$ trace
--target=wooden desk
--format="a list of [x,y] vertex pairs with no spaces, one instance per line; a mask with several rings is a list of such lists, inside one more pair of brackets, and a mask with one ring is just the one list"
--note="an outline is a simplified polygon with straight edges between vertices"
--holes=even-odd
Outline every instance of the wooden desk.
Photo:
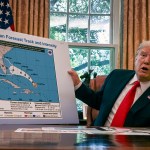
[[[91,150],[89,149],[98,150],[150,150],[150,136],[124,136],[118,135],[118,140],[115,139],[114,135],[93,135],[77,133],[78,134],[71,134],[65,133],[67,134],[55,133],[20,133],[14,132],[16,129],[21,128],[35,128],[48,127],[51,125],[0,125],[0,149],[21,150],[55,150],[53,149],[62,150]],[[74,127],[72,126],[64,126],[66,127]],[[126,142],[124,141],[126,138]]]

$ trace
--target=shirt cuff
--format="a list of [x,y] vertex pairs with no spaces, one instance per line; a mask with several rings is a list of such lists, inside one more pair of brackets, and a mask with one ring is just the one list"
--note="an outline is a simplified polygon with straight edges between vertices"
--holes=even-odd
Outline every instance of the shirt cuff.
[[82,85],[82,82],[79,83],[79,84],[74,87],[75,91]]

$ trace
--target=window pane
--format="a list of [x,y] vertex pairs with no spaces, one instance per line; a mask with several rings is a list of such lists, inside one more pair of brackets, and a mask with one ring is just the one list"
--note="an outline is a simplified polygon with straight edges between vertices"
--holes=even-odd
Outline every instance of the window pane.
[[88,13],[88,0],[69,0],[69,12],[78,13]]
[[50,11],[53,12],[67,12],[67,0],[50,0]]
[[88,71],[88,62],[87,64],[88,60],[88,56],[89,50],[88,48],[82,48],[78,47],[80,48],[69,48],[70,58],[71,63],[71,67],[76,70],[79,76],[80,76],[86,72]]
[[97,13],[106,14],[110,14],[110,0],[91,0],[91,13]]
[[108,75],[111,71],[113,67],[114,64],[113,59],[114,52],[114,48],[100,48],[96,49],[92,49],[91,52],[91,69],[93,69],[93,74],[94,72],[98,74],[96,75]]
[[108,44],[110,40],[109,41],[110,33],[110,17],[108,16],[101,16],[95,15],[97,16],[91,16],[90,21],[90,43]]
[[65,41],[66,35],[66,28],[67,16],[63,14],[57,13],[51,13],[50,20],[50,38],[56,40]]
[[68,37],[68,41],[72,42],[87,43],[87,38],[88,22],[88,16],[84,15],[70,15],[69,18]]
[[[97,75],[106,75],[110,73],[114,67],[115,63],[114,59],[115,55],[115,48],[113,47],[105,47],[91,48],[79,47],[77,48],[69,48],[70,55],[71,67],[77,72],[79,76],[83,75],[86,71],[87,73],[89,68],[94,71],[91,73],[92,77],[94,73],[97,73]],[[88,62],[89,60],[89,56],[90,58],[90,62]]]

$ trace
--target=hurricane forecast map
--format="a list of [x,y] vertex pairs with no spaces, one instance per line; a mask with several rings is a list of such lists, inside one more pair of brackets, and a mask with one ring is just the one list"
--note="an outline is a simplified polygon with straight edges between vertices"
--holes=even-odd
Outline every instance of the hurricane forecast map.
[[[67,72],[67,71],[71,69],[69,53],[68,44],[69,43],[61,42],[49,39],[21,33],[4,30],[0,30],[0,124],[47,124],[78,123],[78,117],[76,104],[75,99],[74,87],[71,79]],[[71,113],[68,108],[71,108]]]
[[55,68],[53,54],[53,50],[51,49],[38,49],[38,51],[35,51],[35,49],[24,49],[15,47],[11,47],[0,45],[0,88],[1,90],[0,99],[5,100],[29,101],[34,102],[59,102],[57,87],[56,77],[55,72]]

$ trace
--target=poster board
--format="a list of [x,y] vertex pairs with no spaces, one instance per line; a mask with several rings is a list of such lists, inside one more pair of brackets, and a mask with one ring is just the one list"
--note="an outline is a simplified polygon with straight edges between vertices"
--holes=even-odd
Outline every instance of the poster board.
[[69,52],[67,43],[61,42],[39,37],[6,30],[0,30],[0,94],[0,124],[78,124],[78,117],[76,104],[73,83],[67,71],[71,69],[70,63]]

